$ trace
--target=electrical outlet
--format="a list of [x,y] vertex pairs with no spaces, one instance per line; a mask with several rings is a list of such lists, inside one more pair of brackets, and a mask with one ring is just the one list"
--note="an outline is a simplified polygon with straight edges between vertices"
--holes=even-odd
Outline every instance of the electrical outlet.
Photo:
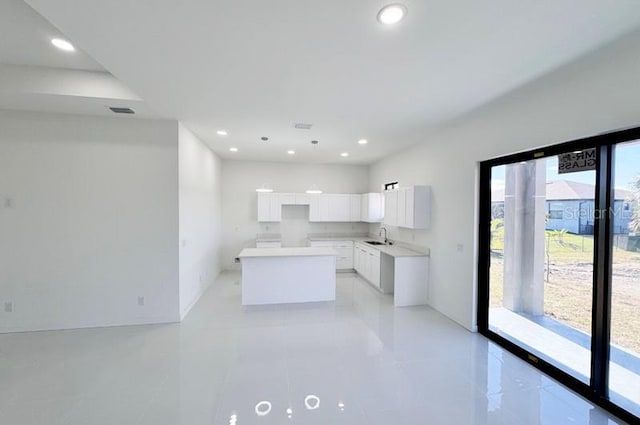
[[265,225],[265,230],[268,231],[269,229],[269,225]]
[[6,197],[4,200],[4,207],[8,209],[13,208],[14,203],[12,198],[10,197]]
[[240,263],[240,258],[238,257],[234,257],[233,262],[234,263]]
[[144,306],[145,304],[145,297],[143,296],[138,296],[137,299],[138,306]]
[[415,242],[415,233],[413,233],[412,236],[412,241]]
[[187,241],[186,239],[182,239],[181,244],[181,245],[183,248],[187,246]]
[[202,283],[203,281],[203,276],[201,273],[199,276],[199,283]]
[[464,248],[463,244],[459,243],[456,246],[457,253],[458,252],[462,252]]
[[8,313],[12,313],[13,311],[13,303],[12,301],[8,301],[4,303],[4,312]]

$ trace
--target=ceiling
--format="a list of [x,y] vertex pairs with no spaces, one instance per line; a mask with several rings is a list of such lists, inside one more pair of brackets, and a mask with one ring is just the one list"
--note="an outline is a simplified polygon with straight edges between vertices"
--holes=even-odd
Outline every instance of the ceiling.
[[136,112],[135,118],[148,117],[158,118],[157,114],[138,96],[80,48],[78,43],[74,42],[76,50],[72,52],[65,52],[54,47],[51,43],[52,38],[67,39],[66,35],[39,14],[22,0],[1,0],[0,5],[0,109],[112,116],[109,106],[131,106]]
[[[419,141],[428,129],[463,114],[606,44],[640,25],[640,3],[636,0],[547,0],[525,1],[501,0],[404,0],[409,12],[405,20],[393,27],[384,27],[376,21],[377,11],[389,1],[369,0],[232,0],[139,0],[126,2],[97,0],[26,0],[34,8],[163,116],[179,119],[223,157],[258,160],[339,163],[370,163]],[[313,123],[312,130],[294,130],[293,122]],[[36,50],[20,60],[36,63],[39,55]],[[360,147],[356,140],[367,137],[369,144]],[[215,134],[218,129],[228,130],[228,137]],[[42,52],[43,62],[47,62],[51,52]],[[24,34],[25,42],[30,39],[41,35]],[[230,146],[239,148],[237,153],[229,153]],[[261,136],[270,137],[268,142],[259,141]],[[341,152],[349,152],[349,158],[340,157]],[[321,142],[314,149],[310,140]],[[296,155],[285,154],[291,148]]]
[[69,53],[62,52],[51,45],[51,38],[66,38],[63,34],[48,21],[36,12],[22,0],[1,0],[0,5],[0,62],[6,64],[58,68],[91,71],[105,71],[103,67],[87,54],[79,50]]

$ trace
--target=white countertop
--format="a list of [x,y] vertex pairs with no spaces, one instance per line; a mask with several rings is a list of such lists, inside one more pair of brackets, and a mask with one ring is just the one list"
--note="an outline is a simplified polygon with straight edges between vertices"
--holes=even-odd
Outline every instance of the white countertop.
[[389,255],[393,257],[412,257],[429,256],[429,252],[422,252],[416,251],[411,249],[396,245],[372,245],[364,243],[368,247],[376,249],[385,254]]
[[390,245],[373,245],[364,243],[365,241],[372,240],[379,240],[379,238],[368,236],[364,236],[360,235],[356,236],[343,235],[339,236],[327,235],[309,235],[307,240],[314,241],[339,241],[350,240],[356,242],[362,242],[366,246],[378,250],[383,253],[395,257],[409,257],[430,256],[430,250],[426,248],[413,249],[405,246],[396,244]]
[[309,256],[337,256],[337,253],[334,249],[326,247],[290,247],[288,248],[244,248],[237,257],[242,258],[269,257],[286,257]]
[[328,234],[309,234],[307,237],[308,240],[313,241],[336,241],[347,240],[356,241],[371,240],[378,239],[365,235],[367,234],[351,234],[353,235],[345,234],[334,234],[336,235]]

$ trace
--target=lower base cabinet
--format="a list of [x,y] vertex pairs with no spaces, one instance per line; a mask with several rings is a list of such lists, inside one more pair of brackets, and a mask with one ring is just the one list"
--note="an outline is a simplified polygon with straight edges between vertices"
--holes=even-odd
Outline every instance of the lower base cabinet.
[[337,251],[336,264],[336,270],[350,270],[354,269],[354,245],[353,241],[338,240],[340,241],[310,241],[309,244],[313,247],[329,247]]
[[382,291],[380,274],[381,268],[380,251],[369,247],[362,243],[357,242],[354,247],[354,267],[357,273],[359,274],[372,284],[373,286]]

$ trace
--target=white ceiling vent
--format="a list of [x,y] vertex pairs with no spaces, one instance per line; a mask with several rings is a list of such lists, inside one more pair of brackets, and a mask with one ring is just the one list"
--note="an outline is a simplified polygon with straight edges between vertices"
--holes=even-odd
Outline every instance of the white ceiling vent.
[[299,129],[310,130],[312,126],[312,124],[304,123],[294,123],[294,128]]
[[126,107],[109,107],[110,110],[115,113],[120,114],[133,114],[136,112],[130,108]]

